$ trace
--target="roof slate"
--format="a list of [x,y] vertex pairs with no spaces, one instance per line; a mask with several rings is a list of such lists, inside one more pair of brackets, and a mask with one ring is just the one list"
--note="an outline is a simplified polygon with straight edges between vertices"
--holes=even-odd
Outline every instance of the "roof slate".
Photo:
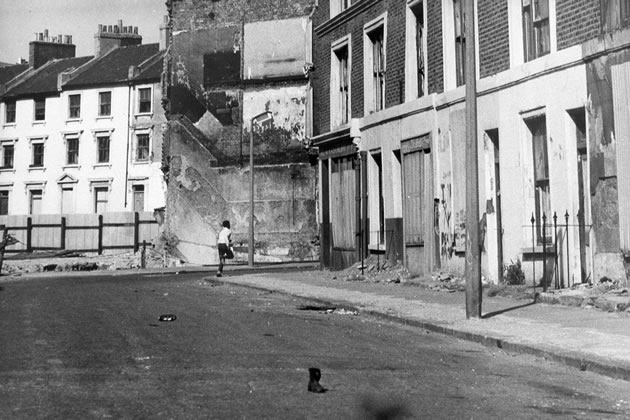
[[[117,84],[126,82],[129,78],[129,66],[138,66],[155,55],[159,52],[159,44],[148,44],[115,48],[102,56],[95,59],[64,85],[65,89],[76,87],[90,85]],[[152,69],[152,65],[146,70]],[[161,65],[161,60],[157,60]],[[159,77],[159,72],[156,77]]]
[[28,64],[17,64],[1,67],[0,68],[0,84],[5,83],[12,79],[23,72],[29,68]]
[[57,84],[58,74],[78,68],[92,59],[92,56],[83,57],[51,60],[26,79],[6,92],[2,97],[38,96],[38,95],[55,94],[58,92]]

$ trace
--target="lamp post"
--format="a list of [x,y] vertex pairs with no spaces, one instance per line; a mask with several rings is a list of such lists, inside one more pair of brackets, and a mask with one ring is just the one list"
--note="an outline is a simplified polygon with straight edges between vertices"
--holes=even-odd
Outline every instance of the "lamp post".
[[260,125],[265,122],[274,120],[271,112],[266,111],[251,118],[250,125],[250,181],[250,207],[249,234],[248,257],[248,265],[253,268],[254,264],[254,155],[253,151],[254,137],[254,125],[256,124]]

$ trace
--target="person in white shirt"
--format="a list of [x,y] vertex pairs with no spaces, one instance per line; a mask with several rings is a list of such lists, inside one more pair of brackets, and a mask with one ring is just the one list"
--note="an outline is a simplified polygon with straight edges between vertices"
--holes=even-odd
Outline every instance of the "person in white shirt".
[[226,259],[231,259],[234,257],[232,249],[232,242],[230,226],[230,222],[226,220],[222,224],[222,230],[219,232],[217,240],[217,245],[219,256],[219,265],[217,275],[217,277],[221,277]]

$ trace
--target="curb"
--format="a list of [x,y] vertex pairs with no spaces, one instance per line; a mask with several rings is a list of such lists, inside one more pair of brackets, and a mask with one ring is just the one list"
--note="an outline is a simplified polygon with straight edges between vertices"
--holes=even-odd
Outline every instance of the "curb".
[[329,306],[340,306],[345,309],[349,309],[368,316],[402,325],[420,328],[430,332],[442,334],[466,341],[477,343],[489,348],[496,348],[512,353],[532,355],[563,364],[569,367],[578,369],[582,371],[588,371],[613,378],[630,381],[630,367],[620,367],[611,362],[593,357],[587,357],[577,352],[547,349],[506,340],[487,335],[472,333],[444,326],[434,322],[411,319],[401,316],[370,309],[361,309],[349,302],[340,301],[336,303],[323,299],[307,297],[297,294],[268,288],[263,285],[257,286],[232,282],[228,280],[221,280],[205,278],[203,280],[211,284],[231,285],[256,290],[277,293],[281,295],[296,297]]

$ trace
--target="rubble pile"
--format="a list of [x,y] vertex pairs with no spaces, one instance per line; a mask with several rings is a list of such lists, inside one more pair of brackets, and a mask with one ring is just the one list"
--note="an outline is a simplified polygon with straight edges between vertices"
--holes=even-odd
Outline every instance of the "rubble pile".
[[371,256],[362,262],[359,262],[344,270],[335,273],[332,279],[339,279],[345,281],[365,281],[377,283],[397,284],[407,282],[413,277],[400,261],[395,264],[381,258]]

